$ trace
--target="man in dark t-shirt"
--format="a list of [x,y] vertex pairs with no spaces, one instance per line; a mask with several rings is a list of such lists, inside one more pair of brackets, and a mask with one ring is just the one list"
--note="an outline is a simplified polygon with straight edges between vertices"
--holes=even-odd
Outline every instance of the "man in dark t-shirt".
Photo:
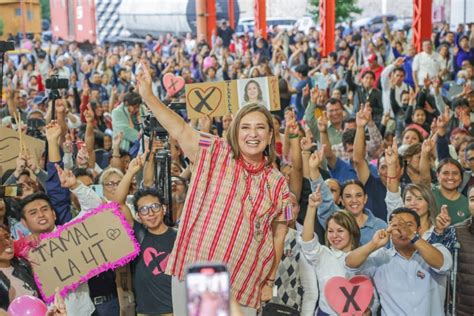
[[163,199],[157,190],[148,188],[138,190],[135,194],[133,200],[133,205],[139,221],[134,218],[126,201],[130,186],[134,177],[143,167],[143,160],[140,156],[132,160],[115,193],[114,200],[120,204],[120,209],[129,225],[133,227],[136,239],[140,245],[140,255],[132,262],[132,276],[136,305],[136,311],[139,316],[152,316],[156,315],[165,316],[173,315],[171,277],[164,274],[170,254],[174,245],[177,233],[174,229],[167,226],[164,221],[165,216],[168,211],[168,205],[163,204]]
[[223,46],[226,48],[228,48],[231,43],[233,33],[235,32],[228,26],[227,21],[223,20],[220,27],[219,27],[217,31],[217,35],[221,38],[223,42]]
[[[133,284],[136,301],[136,310],[139,315],[167,315],[173,313],[171,289],[171,276],[164,274],[169,256],[173,248],[177,233],[175,229],[166,226],[163,220],[168,208],[161,203],[162,199],[156,190],[150,189],[142,189],[137,192],[134,197],[134,206],[141,223],[137,221],[133,221],[133,229],[138,242],[140,243],[141,250],[140,254],[134,261],[132,266]],[[131,219],[128,215],[126,219]]]
[[134,264],[133,273],[133,278],[134,292],[136,296],[137,312],[140,314],[166,314],[172,312],[171,276],[164,274],[168,260],[169,255],[173,248],[174,242],[176,238],[176,231],[172,228],[167,228],[165,232],[159,235],[154,234],[145,228],[142,223],[135,222],[134,229],[136,236],[139,236],[139,231],[142,230],[145,238],[140,242],[141,252]]

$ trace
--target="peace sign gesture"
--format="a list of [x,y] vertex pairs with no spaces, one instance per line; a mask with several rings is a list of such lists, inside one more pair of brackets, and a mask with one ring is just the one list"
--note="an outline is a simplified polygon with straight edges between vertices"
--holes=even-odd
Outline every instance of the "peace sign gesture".
[[152,89],[152,81],[151,72],[148,65],[145,60],[142,60],[139,65],[140,65],[141,71],[138,73],[137,78],[138,82],[137,83],[139,92],[142,97],[149,96],[153,94]]

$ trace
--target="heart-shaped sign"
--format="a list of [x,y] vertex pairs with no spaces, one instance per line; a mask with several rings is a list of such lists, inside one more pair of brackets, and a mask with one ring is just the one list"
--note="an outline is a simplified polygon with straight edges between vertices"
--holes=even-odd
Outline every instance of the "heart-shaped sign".
[[328,280],[325,286],[324,291],[327,300],[330,306],[341,316],[361,315],[366,311],[370,304],[374,293],[374,288],[371,281],[368,277],[361,275],[357,275],[348,280],[342,277],[334,277]]
[[190,90],[187,97],[187,101],[191,108],[197,112],[205,115],[209,115],[215,111],[216,111],[220,104],[222,99],[222,92],[216,87],[209,87],[204,90],[200,88],[195,88]]
[[119,229],[108,229],[106,232],[106,236],[110,239],[112,240],[116,240],[120,235],[120,233],[121,233]]
[[185,82],[183,78],[179,76],[175,76],[175,75],[171,73],[168,73],[164,75],[163,80],[164,87],[166,90],[169,96],[173,96],[183,89],[184,85],[185,87]]

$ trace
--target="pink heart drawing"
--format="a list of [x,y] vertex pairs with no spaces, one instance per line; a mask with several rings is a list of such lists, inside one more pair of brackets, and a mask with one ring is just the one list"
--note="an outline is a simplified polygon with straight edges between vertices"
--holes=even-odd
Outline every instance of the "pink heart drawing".
[[183,78],[179,76],[175,76],[175,75],[171,73],[168,73],[164,75],[163,79],[163,83],[166,90],[169,96],[173,96],[179,92],[181,90],[182,90],[185,85],[185,82]]
[[373,296],[374,288],[371,281],[367,276],[357,275],[348,280],[342,277],[333,277],[325,284],[324,293],[329,304],[339,315],[344,316],[356,315],[357,316],[362,315],[366,311],[370,304]]

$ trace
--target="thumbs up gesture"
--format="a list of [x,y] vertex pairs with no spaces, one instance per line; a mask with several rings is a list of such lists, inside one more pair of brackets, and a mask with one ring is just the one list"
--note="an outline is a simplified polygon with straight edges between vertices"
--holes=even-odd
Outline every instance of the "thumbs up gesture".
[[443,234],[445,229],[449,227],[451,224],[451,217],[449,216],[448,209],[447,205],[443,205],[441,208],[440,214],[436,217],[435,222],[435,229],[434,227],[435,232],[439,234]]

